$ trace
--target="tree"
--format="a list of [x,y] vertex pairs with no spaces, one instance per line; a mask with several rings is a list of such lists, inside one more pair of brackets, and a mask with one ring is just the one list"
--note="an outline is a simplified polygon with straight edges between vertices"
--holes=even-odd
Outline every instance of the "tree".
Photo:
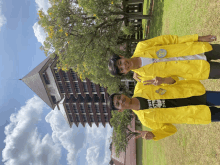
[[113,15],[118,16],[116,15],[123,17],[123,18],[140,19],[150,19],[153,17],[150,15],[145,15],[138,13],[129,13],[125,12],[125,10],[122,5],[123,0],[98,0],[100,1],[94,0],[79,0],[79,4],[84,8],[84,10],[91,14],[95,14],[96,16],[100,18],[103,17],[109,17]]
[[59,61],[58,68],[63,68],[61,69],[67,70],[71,68],[79,74],[82,79],[89,78],[95,83],[102,85],[100,86],[108,87],[108,92],[110,93],[118,91],[118,85],[120,85],[120,77],[114,77],[109,73],[107,65],[108,65],[108,60],[112,53],[123,54],[124,52],[120,50],[117,44],[117,39],[121,34],[120,28],[121,24],[118,24],[122,18],[116,18],[115,16],[109,17],[104,17],[101,19],[99,19],[95,16],[89,14],[79,7],[77,0],[50,0],[51,6],[45,14],[41,9],[39,12],[39,19],[38,23],[44,28],[44,30],[48,35],[46,39],[42,48],[47,56],[52,56],[55,54],[59,56]]
[[71,68],[80,75],[81,80],[82,79],[88,78],[97,84],[99,84],[104,87],[108,87],[109,94],[120,91],[119,90],[120,81],[121,77],[113,77],[108,70],[108,59],[113,53],[123,55],[129,57],[125,52],[119,49],[119,43],[122,44],[128,40],[122,29],[124,25],[123,22],[129,15],[122,10],[121,5],[119,5],[120,0],[115,1],[105,0],[101,0],[97,1],[93,0],[79,0],[81,6],[82,4],[84,8],[80,7],[77,0],[49,0],[51,6],[45,14],[41,9],[39,12],[39,19],[38,23],[42,26],[47,35],[44,45],[41,49],[45,52],[46,56],[59,55],[58,68],[65,70],[67,70]]
[[126,110],[122,112],[112,111],[112,117],[110,120],[110,122],[113,128],[113,132],[112,143],[114,144],[115,148],[116,155],[119,156],[120,152],[121,152],[125,151],[129,140],[133,137],[139,134],[135,132],[132,132],[128,127],[131,123],[132,119],[134,116],[131,110]]

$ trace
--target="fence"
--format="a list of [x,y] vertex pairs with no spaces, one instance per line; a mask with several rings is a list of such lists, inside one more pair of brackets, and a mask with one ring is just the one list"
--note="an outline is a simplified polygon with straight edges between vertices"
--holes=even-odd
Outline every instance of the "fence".
[[[132,23],[134,27],[134,34],[128,36],[128,40],[126,42],[126,52],[132,54],[133,54],[134,51],[138,42],[144,40],[143,37],[142,19],[148,19],[147,25],[150,25],[150,21],[149,16],[147,16],[143,15],[143,6],[144,0],[123,0],[123,4],[124,13],[125,11],[128,15],[128,16],[124,23],[125,23],[125,26],[128,26],[130,22],[131,23]],[[152,10],[151,8],[149,15],[152,15]],[[153,0],[151,0],[151,5],[150,5],[152,8]]]

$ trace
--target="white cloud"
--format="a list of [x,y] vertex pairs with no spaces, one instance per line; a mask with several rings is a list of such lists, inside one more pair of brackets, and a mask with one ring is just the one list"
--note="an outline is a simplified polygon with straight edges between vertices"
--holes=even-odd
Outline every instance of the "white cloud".
[[111,157],[111,152],[109,148],[110,147],[110,143],[112,142],[111,138],[113,130],[114,129],[109,126],[111,125],[108,125],[107,128],[107,132],[105,140],[105,153],[104,162],[103,160],[104,164],[108,164],[111,159],[111,158],[110,155]]
[[1,28],[7,21],[5,17],[2,13],[2,1],[0,1],[0,30]]
[[41,118],[42,111],[45,104],[39,97],[35,96],[28,100],[25,106],[21,107],[17,114],[12,114],[10,117],[10,124],[5,127],[6,139],[3,141],[7,144],[2,152],[3,162],[7,165],[26,165],[30,164],[35,165],[60,165],[59,160],[61,157],[61,147],[58,143],[54,143],[51,138],[48,134],[43,137],[42,141],[37,129],[36,125]]
[[68,151],[67,157],[67,161],[69,165],[75,165],[77,164],[76,160],[81,150],[85,144],[85,131],[84,133],[85,128],[82,127],[80,123],[78,129],[74,124],[72,128],[70,128],[60,111],[56,109],[50,112],[46,117],[46,122],[50,123],[52,130],[52,137],[54,142],[60,142],[63,147]]
[[43,45],[45,44],[43,44],[47,36],[43,29],[38,23],[37,21],[33,26],[34,33],[38,41],[39,42]]
[[[97,127],[94,125],[91,127],[87,126],[86,129],[87,142],[89,145],[89,149],[88,147],[87,152],[86,159],[89,165],[97,165],[101,163],[103,165],[107,165],[109,162],[111,158],[111,152],[109,149],[110,144],[111,142],[110,138],[112,134],[113,129],[111,128],[109,124],[107,124],[105,128],[102,126]],[[105,155],[104,158],[100,156],[101,150],[102,148],[99,146],[103,143],[105,144],[104,147],[105,152],[104,155]]]
[[[52,135],[53,141],[57,143],[60,142],[63,147],[68,151],[67,157],[67,161],[69,165],[76,165],[77,163],[77,158],[82,156],[85,157],[89,165],[100,165],[98,164],[107,165],[109,162],[111,153],[109,149],[110,141],[110,137],[112,133],[112,129],[108,124],[105,128],[102,126],[96,127],[94,124],[91,128],[90,126],[86,125],[85,129],[81,124],[77,127],[73,124],[72,128],[69,128],[69,126],[61,113],[57,108],[56,109],[50,112],[45,118],[46,122],[50,123],[52,130]],[[103,148],[105,152],[104,157],[100,156],[100,152]],[[86,152],[86,156],[81,152],[83,148],[87,150]]]
[[32,99],[28,100],[25,106],[21,107],[17,114],[12,114],[10,118],[10,123],[5,129],[6,138],[5,140],[6,146],[2,153],[3,160],[6,165],[24,165],[28,164],[37,165],[59,165],[59,160],[61,157],[61,147],[64,147],[68,152],[67,157],[67,161],[69,165],[77,165],[77,158],[84,157],[89,165],[107,165],[110,160],[110,154],[111,154],[109,149],[110,141],[109,139],[112,133],[112,128],[108,125],[104,128],[103,126],[97,127],[94,124],[91,128],[87,125],[85,128],[80,124],[78,128],[74,125],[70,129],[62,114],[56,109],[51,111],[45,118],[46,122],[50,123],[52,130],[52,137],[48,134],[41,138],[37,130],[36,124],[41,120],[41,116],[44,105],[45,105],[41,99],[35,96]]
[[[77,158],[83,156],[87,158],[86,159],[89,165],[100,165],[98,164],[106,165],[109,163],[110,159],[111,153],[109,149],[110,142],[110,138],[112,133],[112,128],[107,124],[105,128],[101,125],[97,128],[94,124],[92,127],[86,125],[85,129],[80,123],[79,127],[77,127],[73,124],[72,128],[69,128],[69,126],[61,113],[56,107],[56,109],[50,112],[45,118],[46,122],[50,123],[52,130],[52,135],[53,141],[57,143],[60,142],[63,147],[68,151],[67,157],[67,161],[69,165],[76,165],[77,163]],[[100,156],[100,152],[103,148],[103,146],[105,151],[104,156],[105,154],[104,158]],[[86,155],[87,156],[84,156],[81,152],[83,148],[87,148]]]
[[52,6],[51,5],[48,0],[35,0],[35,1],[37,5],[37,11],[41,9],[42,9],[44,13],[47,13],[48,8]]
[[97,159],[99,158],[99,147],[97,146],[93,146],[87,149],[87,153],[86,158],[89,165],[98,165]]
[[[44,31],[42,27],[36,22],[33,26],[34,33],[38,41],[39,42],[43,45],[44,45],[43,43],[45,40],[47,35]],[[37,5],[36,10],[37,8],[37,11],[41,9],[42,9],[45,14],[47,14],[47,11],[50,6],[51,8],[51,5],[48,0],[35,0],[35,1]]]

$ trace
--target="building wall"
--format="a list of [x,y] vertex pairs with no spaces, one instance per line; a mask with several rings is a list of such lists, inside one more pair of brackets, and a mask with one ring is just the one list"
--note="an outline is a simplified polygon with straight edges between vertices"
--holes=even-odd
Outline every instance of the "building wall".
[[[57,106],[59,110],[59,102],[65,98],[62,102],[62,107],[64,107],[66,114],[64,116],[71,128],[74,123],[77,127],[80,123],[84,126],[88,123],[91,127],[93,123],[97,125],[101,124],[104,126],[109,122],[111,118],[111,114],[110,109],[107,105],[107,101],[109,96],[106,88],[101,87],[88,79],[82,80],[77,75],[73,70],[69,70],[65,72],[60,70],[56,67],[57,59],[51,59],[46,62],[48,63],[43,62],[41,63],[43,67],[41,69],[38,67],[39,72],[40,76],[39,77],[43,83],[42,87],[40,89],[45,91],[38,91],[38,94],[42,95],[42,92],[46,94],[46,97],[41,96],[42,99],[46,98],[47,104],[54,109]],[[129,89],[132,96],[134,86],[134,80],[122,80]]]
[[52,71],[50,67],[49,66],[46,70],[46,74],[47,74],[49,80],[51,80],[50,83],[51,84],[47,84],[50,94],[55,96],[56,98],[56,100],[61,100],[62,99],[60,93],[59,95],[59,91],[54,78]]
[[99,86],[88,79],[82,81],[73,70],[69,70],[65,72],[56,68],[56,61],[50,64],[46,70],[46,77],[44,74],[43,76],[47,85],[47,87],[50,92],[53,102],[57,103],[65,97],[63,104],[66,112],[66,116],[70,125],[75,124],[78,126],[80,123],[84,126],[88,123],[91,127],[94,122],[98,127],[101,123],[104,127],[108,123],[111,117],[110,109],[107,105],[107,101],[108,97],[107,89]]

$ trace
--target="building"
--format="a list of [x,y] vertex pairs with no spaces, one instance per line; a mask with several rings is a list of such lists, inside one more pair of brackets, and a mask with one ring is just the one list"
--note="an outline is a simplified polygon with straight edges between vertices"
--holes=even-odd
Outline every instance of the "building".
[[77,126],[81,123],[84,127],[87,122],[91,128],[94,122],[98,127],[100,123],[104,126],[110,121],[111,115],[109,107],[106,105],[108,97],[107,90],[99,85],[95,84],[88,79],[81,81],[77,74],[71,70],[66,72],[57,69],[56,65],[57,61],[57,57],[54,59],[48,57],[23,78],[21,80],[32,90],[49,106],[53,109],[57,106],[57,107],[63,115],[70,127],[72,127],[73,123]]

